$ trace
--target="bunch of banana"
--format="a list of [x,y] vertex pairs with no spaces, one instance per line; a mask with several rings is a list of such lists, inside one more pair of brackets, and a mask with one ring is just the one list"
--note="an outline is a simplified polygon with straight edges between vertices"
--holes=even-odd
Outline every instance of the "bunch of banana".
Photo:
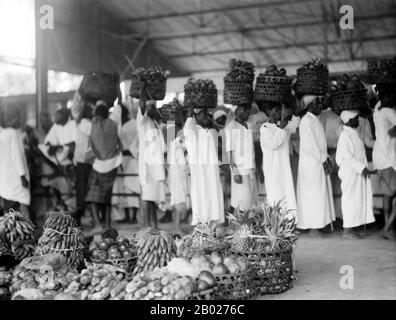
[[27,219],[19,212],[12,209],[2,217],[0,217],[0,233],[4,234],[7,239],[12,245],[12,250],[16,258],[20,260],[33,255],[34,250],[35,228],[32,222]]
[[44,231],[38,242],[38,246],[35,252],[36,256],[45,254],[58,253],[62,254],[66,259],[67,265],[72,268],[79,268],[84,262],[84,251],[87,246],[85,239],[81,231],[77,226],[77,222],[72,217],[62,213],[52,213],[47,219],[44,224]]
[[143,236],[139,238],[138,245],[138,258],[137,265],[134,271],[136,273],[148,270],[152,270],[157,267],[162,267],[166,266],[169,261],[175,256],[177,251],[176,244],[172,236],[168,233],[164,231],[156,231],[152,229],[146,231]]

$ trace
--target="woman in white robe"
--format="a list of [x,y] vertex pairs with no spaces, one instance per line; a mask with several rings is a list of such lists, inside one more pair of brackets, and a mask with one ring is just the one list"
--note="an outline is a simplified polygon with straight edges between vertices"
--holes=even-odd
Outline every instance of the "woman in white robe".
[[364,144],[354,126],[359,125],[358,115],[358,111],[344,111],[340,114],[344,124],[338,143],[336,155],[336,161],[339,168],[338,174],[341,180],[341,188],[342,194],[341,203],[343,218],[344,236],[349,237],[354,237],[354,233],[349,229],[374,222],[373,207],[372,205],[373,199],[370,179],[368,176],[367,159]]
[[[190,189],[192,212],[192,226],[201,223],[205,223],[214,225],[214,223],[224,223],[224,207],[223,194],[220,176],[217,150],[215,141],[217,141],[217,133],[215,129],[204,128],[196,122],[190,109],[190,115],[187,119],[184,128],[184,133],[190,168],[191,176],[191,191]],[[199,118],[205,117],[205,115],[199,114]],[[200,112],[206,112],[206,110]]]
[[[290,162],[289,149],[290,134],[294,132],[298,124],[297,117],[292,118],[294,121],[281,120],[281,112],[281,108],[274,107],[269,112],[271,121],[263,124],[260,131],[260,141],[263,154],[263,165],[264,179],[267,192],[267,200],[270,205],[274,205],[280,202],[285,209],[292,211],[295,216],[297,207],[294,186]],[[280,126],[275,123],[281,121]]]
[[[330,223],[335,220],[335,215],[330,177],[325,172],[324,167],[328,165],[329,161],[327,153],[327,145],[324,130],[317,116],[320,114],[321,108],[320,102],[314,101],[318,98],[314,96],[304,96],[303,103],[308,110],[301,120],[299,129],[300,137],[300,155],[298,169],[297,194],[297,226],[301,229],[319,229],[323,228]],[[318,233],[314,231],[313,234]]]

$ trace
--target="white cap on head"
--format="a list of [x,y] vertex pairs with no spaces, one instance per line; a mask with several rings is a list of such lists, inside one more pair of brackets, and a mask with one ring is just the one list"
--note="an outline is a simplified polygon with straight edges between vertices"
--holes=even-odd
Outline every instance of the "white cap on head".
[[221,109],[216,110],[213,114],[214,121],[215,120],[216,120],[222,116],[227,116],[227,112]]
[[359,115],[359,111],[355,110],[343,110],[340,115],[341,119],[345,125],[347,123],[350,122],[348,121],[354,118],[358,115]]
[[318,96],[312,95],[304,95],[302,99],[302,106],[305,108],[307,108],[310,103],[314,101],[317,97]]

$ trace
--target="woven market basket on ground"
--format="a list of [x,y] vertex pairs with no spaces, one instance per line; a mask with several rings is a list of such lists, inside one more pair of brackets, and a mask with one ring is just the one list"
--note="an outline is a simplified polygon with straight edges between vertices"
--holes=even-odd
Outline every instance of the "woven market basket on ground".
[[297,70],[297,80],[295,86],[295,90],[298,95],[323,95],[327,94],[329,86],[329,73],[327,69],[311,69],[301,68]]
[[91,259],[92,262],[96,264],[109,264],[121,269],[125,271],[126,273],[131,274],[133,271],[136,265],[137,261],[137,255],[135,255],[131,257],[126,259],[127,258],[119,259],[108,259],[104,260],[96,259]]
[[[166,89],[166,78],[160,75],[156,75],[147,82],[146,91],[146,99],[157,100],[159,101],[165,99]],[[137,76],[133,76],[132,79],[129,95],[134,98],[140,98],[140,94],[141,86],[142,82],[140,80]]]
[[255,299],[258,294],[257,287],[254,278],[254,272],[252,268],[250,268],[244,272],[230,274],[216,275],[217,281],[217,285],[216,298],[220,299],[231,300],[248,300]]
[[361,110],[367,108],[367,100],[366,89],[356,90],[351,89],[347,90],[342,90],[330,93],[330,102],[331,108],[334,112],[339,114],[344,110],[353,110],[351,109]]
[[85,74],[82,81],[79,89],[79,93],[81,94],[82,98],[96,102],[96,101],[101,100],[105,101],[108,106],[113,106],[118,94],[119,77],[117,73],[97,72],[96,71]]
[[396,83],[396,58],[391,59],[371,59],[367,61],[367,79],[368,83],[373,84],[384,83]]
[[253,100],[253,83],[239,80],[224,79],[224,104],[241,105],[250,105]]
[[189,298],[188,300],[215,300],[217,289],[217,287],[216,287],[205,290],[193,293],[192,294]]
[[260,74],[257,78],[256,85],[254,93],[254,101],[264,101],[279,102],[283,103],[289,101],[291,97],[291,79],[286,76],[267,76],[264,74]]
[[212,92],[200,91],[184,90],[185,95],[184,96],[184,101],[183,103],[185,107],[191,107],[191,106],[198,109],[203,109],[207,108],[209,109],[213,109],[217,107],[217,90]]
[[263,251],[249,251],[231,250],[232,253],[245,257],[249,262],[254,272],[253,278],[259,295],[281,293],[292,287],[294,278],[293,272],[292,253],[293,248],[290,246],[289,248],[267,252]]

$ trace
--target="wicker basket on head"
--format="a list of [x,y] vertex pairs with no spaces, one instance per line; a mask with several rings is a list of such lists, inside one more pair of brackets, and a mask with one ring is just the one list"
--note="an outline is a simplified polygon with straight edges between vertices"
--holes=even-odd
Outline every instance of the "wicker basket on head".
[[345,110],[361,110],[367,108],[367,100],[366,89],[357,90],[355,89],[350,89],[346,90],[342,90],[330,93],[330,103],[331,109],[335,112],[339,114]]
[[367,79],[368,83],[372,84],[385,83],[396,83],[396,57],[392,59],[371,59],[367,61]]
[[254,101],[268,101],[279,102],[283,103],[289,101],[291,97],[291,79],[287,76],[268,76],[264,74],[260,74],[257,78],[256,85],[254,93]]
[[217,107],[217,90],[211,92],[201,91],[194,91],[185,89],[184,92],[185,93],[184,98],[184,103],[183,103],[185,107],[189,107],[191,106],[198,109],[213,109]]
[[240,273],[228,274],[216,275],[217,285],[216,298],[224,300],[250,300],[256,298],[258,294],[257,287],[254,278],[254,273],[252,268],[250,268],[245,271]]
[[261,250],[249,251],[232,250],[232,253],[245,257],[250,263],[254,272],[254,281],[259,295],[281,293],[292,287],[294,278],[293,274],[292,251],[291,245],[289,248],[266,252]]
[[88,100],[96,102],[96,101],[101,100],[105,101],[108,106],[113,106],[114,103],[117,97],[118,92],[119,78],[118,74],[98,71],[96,71],[85,74],[81,83],[79,90],[78,90],[82,98]]
[[[158,75],[153,75],[149,82],[147,80],[146,93],[146,99],[159,100],[159,101],[165,99],[166,89],[166,81],[167,79],[160,74],[156,74]],[[140,92],[142,83],[138,76],[134,75],[133,74],[132,79],[129,95],[134,98],[140,98]]]
[[224,79],[224,104],[241,105],[250,105],[253,100],[253,82],[249,82],[241,80]]
[[295,86],[295,90],[298,95],[323,95],[327,94],[329,86],[329,73],[327,68],[322,68],[308,69],[303,67],[298,69],[297,70],[297,80]]

